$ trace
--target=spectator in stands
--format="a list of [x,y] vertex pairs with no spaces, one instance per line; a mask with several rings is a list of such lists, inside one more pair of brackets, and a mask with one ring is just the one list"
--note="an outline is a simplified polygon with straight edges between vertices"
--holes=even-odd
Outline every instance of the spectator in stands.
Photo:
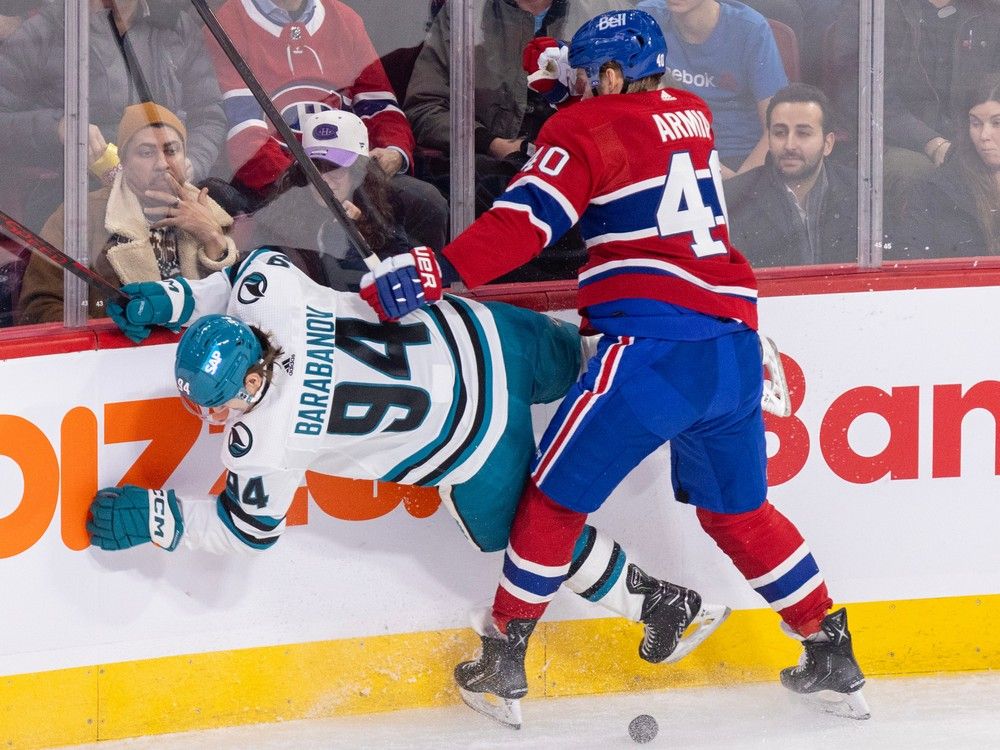
[[769,99],[788,82],[773,34],[765,18],[758,12],[735,0],[642,0],[637,7],[650,13],[659,23],[667,42],[667,78],[669,85],[689,89],[703,98],[711,108],[713,115],[713,128],[725,178],[762,165],[767,151],[767,139],[764,124]]
[[[389,178],[370,156],[368,131],[359,117],[343,110],[332,110],[306,116],[302,124],[302,146],[374,253],[381,258],[410,251],[411,245],[394,216],[394,196]],[[332,216],[296,161],[277,181],[274,199],[253,214],[254,229],[251,247],[278,246],[315,281],[342,291],[357,291],[361,276],[368,270],[359,254],[353,250],[344,230]]]
[[907,198],[901,224],[892,234],[893,244],[886,254],[896,258],[932,258],[966,256],[1000,255],[1000,73],[985,76],[970,88],[966,99],[965,120],[957,131],[953,156],[934,171],[926,183],[916,186]]
[[[225,135],[225,118],[221,107],[219,88],[194,19],[176,3],[139,0],[90,0],[89,49],[90,162],[101,158],[127,105],[151,98],[176,113],[188,130],[186,177],[196,182],[207,176],[218,155]],[[64,3],[46,2],[0,48],[0,152],[2,160],[61,173],[65,126],[63,111],[64,89]],[[35,181],[33,194],[26,199],[25,223],[36,230],[61,200],[62,177]]]
[[[897,217],[904,195],[916,186],[925,183],[936,166],[940,166],[947,157],[956,134],[956,116],[969,84],[983,79],[988,73],[1000,71],[1000,5],[994,0],[888,0],[885,4],[885,97],[884,112],[885,154],[884,161],[887,214],[891,219]],[[857,53],[858,3],[844,3],[836,26],[846,31],[840,46],[838,69],[846,73],[835,100],[857,118]]]
[[[399,219],[415,243],[441,248],[446,240],[448,213],[446,200],[434,187],[411,176],[413,133],[399,106],[360,17],[339,0],[227,0],[218,11],[218,18],[280,112],[295,130],[300,119],[311,111],[313,102],[321,102],[324,109],[346,109],[366,121],[371,143],[370,158],[390,177],[398,199]],[[214,40],[210,40],[230,128],[226,150],[235,173],[234,182],[249,194],[252,204],[264,202],[293,159],[265,120],[261,109]]]
[[856,175],[853,170],[827,160],[835,144],[829,101],[822,91],[808,84],[793,84],[775,93],[765,114],[769,152],[765,164],[728,180],[725,191],[729,210],[730,232],[733,244],[741,250],[755,267],[855,262],[857,258],[857,198]]
[[[117,129],[116,143],[121,144],[121,168],[111,185],[88,194],[89,255],[93,269],[116,285],[145,281],[157,281],[179,275],[195,279],[232,265],[237,259],[237,248],[227,232],[234,222],[207,194],[207,189],[198,189],[187,179],[187,130],[180,118],[163,106],[150,102],[128,106]],[[40,256],[32,256],[24,277],[19,306],[21,323],[54,322],[63,319],[63,270]],[[64,246],[63,221],[64,209],[61,205],[45,224],[40,235],[59,249]],[[89,312],[93,318],[105,314],[99,295],[92,293]]]
[[[533,38],[545,36],[568,40],[585,21],[607,10],[635,6],[635,0],[475,0],[473,6],[476,28],[474,114],[476,193],[476,215],[487,210],[534,151],[534,140],[545,121],[556,110],[538,94],[529,90],[522,65],[522,50]],[[450,67],[451,11],[447,2],[437,14],[415,64],[406,94],[405,110],[412,123],[419,145],[448,153],[450,146]],[[572,276],[584,256],[571,246],[583,246],[574,232],[556,247],[548,249],[525,272],[524,279]],[[447,159],[442,159],[435,171],[447,177]]]

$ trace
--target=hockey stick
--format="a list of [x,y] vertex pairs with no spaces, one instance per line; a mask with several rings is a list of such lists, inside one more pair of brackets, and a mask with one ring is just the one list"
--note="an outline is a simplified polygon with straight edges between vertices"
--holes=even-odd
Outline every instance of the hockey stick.
[[325,204],[345,229],[349,239],[356,248],[369,269],[374,271],[380,261],[353,222],[348,216],[328,185],[302,147],[298,140],[234,45],[205,0],[191,0],[193,5],[229,60],[269,119],[280,134],[289,150],[304,172],[306,177],[317,191]]
[[80,278],[99,291],[108,299],[126,305],[131,298],[100,275],[59,250],[4,212],[0,210],[0,232],[22,245],[32,252],[45,258]]

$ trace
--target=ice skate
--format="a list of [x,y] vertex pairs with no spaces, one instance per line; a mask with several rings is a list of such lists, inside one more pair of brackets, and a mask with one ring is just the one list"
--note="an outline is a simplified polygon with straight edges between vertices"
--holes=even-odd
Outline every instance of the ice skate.
[[846,610],[842,608],[827,615],[822,622],[820,632],[815,640],[803,640],[804,652],[799,665],[781,670],[780,679],[785,687],[803,696],[808,703],[826,712],[854,719],[868,719],[870,715],[869,707],[861,691],[865,680],[853,652],[851,636],[847,626]]
[[494,624],[490,610],[474,614],[473,627],[481,635],[482,651],[477,660],[460,663],[455,669],[454,676],[463,700],[470,708],[506,726],[519,730],[522,723],[520,700],[528,691],[524,663],[528,640],[536,624],[537,620],[515,619],[508,623],[506,636],[499,631]]
[[652,663],[672,663],[680,660],[698,646],[721,625],[732,610],[722,605],[704,605],[698,592],[650,577],[634,564],[629,564],[626,584],[630,592],[644,596],[640,620],[645,624],[644,636],[639,648],[640,658]]

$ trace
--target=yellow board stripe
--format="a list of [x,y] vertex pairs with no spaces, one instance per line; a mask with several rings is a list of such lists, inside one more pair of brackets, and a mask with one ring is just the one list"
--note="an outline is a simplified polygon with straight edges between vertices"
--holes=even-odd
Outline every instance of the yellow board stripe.
[[[454,664],[472,654],[479,641],[470,630],[462,629],[267,647],[153,659],[0,678],[0,748],[37,748],[243,724],[325,717],[447,705],[458,701],[451,677]],[[532,638],[528,664],[531,697],[558,696],[775,680],[778,670],[797,661],[801,647],[779,631],[777,616],[769,610],[736,611],[715,635],[681,663],[663,666],[649,665],[636,655],[642,626],[613,619],[542,623]],[[1000,620],[1000,595],[853,604],[848,611],[857,655],[867,676],[1000,669],[1000,629],[982,626]]]

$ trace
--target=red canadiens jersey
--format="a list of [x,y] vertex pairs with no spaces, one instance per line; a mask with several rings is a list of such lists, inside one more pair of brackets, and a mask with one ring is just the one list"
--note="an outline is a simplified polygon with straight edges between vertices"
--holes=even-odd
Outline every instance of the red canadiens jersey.
[[745,257],[730,244],[721,174],[707,104],[694,94],[670,88],[644,93],[594,97],[561,110],[546,123],[537,139],[538,150],[488,212],[445,249],[445,254],[469,286],[482,284],[528,261],[578,223],[589,257],[579,272],[578,305],[583,315],[589,305],[631,298],[666,302],[705,314],[739,320],[756,329],[756,279]]
[[[351,111],[367,124],[371,148],[399,147],[411,164],[414,137],[358,14],[337,0],[315,0],[314,9],[293,23],[281,25],[268,18],[253,0],[227,0],[217,13],[219,21],[285,120],[297,131],[300,112],[297,103],[314,102]],[[229,125],[227,148],[231,165],[237,169],[237,180],[259,191],[273,183],[292,161],[248,88],[206,28],[207,44],[211,50],[223,95],[223,105]]]

